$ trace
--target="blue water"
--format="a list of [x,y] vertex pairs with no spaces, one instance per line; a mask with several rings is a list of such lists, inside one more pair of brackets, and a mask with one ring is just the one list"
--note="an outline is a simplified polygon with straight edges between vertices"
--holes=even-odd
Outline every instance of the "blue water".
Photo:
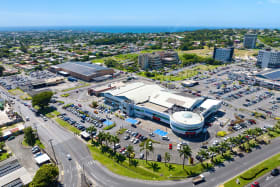
[[43,26],[37,27],[0,27],[0,31],[59,31],[63,30],[84,31],[100,32],[111,33],[152,33],[171,32],[175,32],[192,31],[202,29],[218,29],[218,27],[195,27],[175,26]]

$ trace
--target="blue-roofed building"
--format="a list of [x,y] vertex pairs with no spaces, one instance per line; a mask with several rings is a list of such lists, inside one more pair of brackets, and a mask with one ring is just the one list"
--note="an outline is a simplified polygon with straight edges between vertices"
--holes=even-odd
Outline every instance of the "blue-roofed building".
[[256,75],[256,76],[266,79],[273,80],[275,81],[280,80],[280,69],[276,69],[272,70],[264,71]]
[[60,64],[53,66],[50,67],[50,71],[54,72],[58,72],[61,71],[66,72],[72,76],[73,77],[86,81],[91,81],[95,78],[100,77],[106,75],[112,75],[114,74],[114,70],[110,68],[108,68],[95,64],[83,62],[65,62],[67,63]]

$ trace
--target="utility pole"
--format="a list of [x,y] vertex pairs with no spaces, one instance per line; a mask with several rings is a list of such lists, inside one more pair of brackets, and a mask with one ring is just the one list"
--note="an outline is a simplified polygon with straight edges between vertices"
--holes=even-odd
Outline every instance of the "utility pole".
[[52,142],[53,140],[54,139],[50,139],[48,140],[51,146],[53,153],[53,154],[55,158],[56,163],[58,166],[58,161],[57,161],[55,153]]

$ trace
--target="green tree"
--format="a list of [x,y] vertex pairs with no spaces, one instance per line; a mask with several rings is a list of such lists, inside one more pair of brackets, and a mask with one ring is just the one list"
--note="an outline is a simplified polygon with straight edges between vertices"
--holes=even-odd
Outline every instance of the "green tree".
[[115,146],[118,142],[119,143],[120,140],[119,139],[117,136],[111,136],[111,142],[113,143],[114,147],[114,153],[116,151]]
[[166,163],[170,161],[171,157],[171,154],[169,152],[165,152],[164,156],[165,166],[166,164]]
[[5,143],[4,142],[0,142],[0,150],[4,150],[3,149],[5,145]]
[[92,101],[92,107],[95,108],[98,106],[98,102],[96,101]]
[[27,144],[32,146],[34,145],[36,141],[36,137],[34,132],[32,128],[33,127],[28,127],[24,129],[24,140]]
[[220,153],[221,151],[222,156],[224,156],[224,154],[227,150],[229,147],[228,143],[224,141],[222,142],[221,142],[219,147],[220,149]]
[[140,145],[141,147],[140,151],[141,151],[145,150],[146,158],[146,162],[147,164],[147,160],[149,152],[153,152],[154,149],[153,148],[152,143],[148,143],[153,141],[150,140],[152,139],[147,139],[144,143]]
[[207,153],[204,149],[200,149],[198,153],[196,154],[199,156],[200,156],[199,162],[200,161],[202,164],[203,160],[202,158],[207,158],[208,154]]
[[87,133],[88,131],[91,137],[92,142],[93,141],[93,137],[92,133],[97,131],[97,129],[93,126],[91,126],[87,128]]
[[48,106],[49,103],[53,95],[53,92],[49,91],[45,91],[47,92],[42,92],[33,96],[32,99],[32,104],[33,108],[34,106],[38,106],[43,109]]
[[58,167],[57,167],[53,164],[46,164],[39,168],[39,169],[36,173],[30,185],[32,187],[52,187],[56,186],[56,183],[58,178],[59,172]]
[[0,77],[3,76],[3,73],[5,69],[3,66],[0,66]]
[[133,146],[129,145],[128,144],[127,151],[127,155],[129,159],[129,166],[131,163],[131,156],[134,152],[134,150]]
[[191,157],[192,153],[192,152],[191,148],[187,145],[183,145],[182,149],[179,150],[179,154],[181,158],[183,155],[183,168],[184,170],[185,159]]
[[208,148],[210,152],[211,151],[212,152],[211,157],[211,162],[215,161],[214,160],[214,154],[218,152],[219,151],[217,146],[212,146]]

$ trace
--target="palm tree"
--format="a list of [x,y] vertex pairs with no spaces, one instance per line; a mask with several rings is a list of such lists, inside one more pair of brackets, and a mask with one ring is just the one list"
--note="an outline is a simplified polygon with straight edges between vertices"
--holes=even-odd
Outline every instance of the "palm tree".
[[87,130],[89,133],[92,141],[93,141],[93,137],[92,133],[97,131],[97,129],[93,126],[89,126],[91,127],[87,128]]
[[105,139],[105,134],[102,130],[98,135],[98,143],[102,145],[102,144]]
[[147,159],[149,152],[153,152],[154,149],[153,148],[152,144],[149,144],[150,141],[151,143],[151,139],[147,139],[142,145],[141,143],[141,147],[140,151],[141,151],[145,150],[146,156],[146,162],[147,164]]
[[[245,141],[246,140],[248,143],[250,139],[249,140],[249,136],[252,136],[254,132],[253,131],[250,127],[248,130],[244,131],[244,134],[246,137]],[[248,139],[247,137],[248,135]]]
[[129,166],[131,162],[131,155],[134,151],[134,150],[133,146],[129,145],[128,145],[127,149],[127,153],[129,160]]
[[110,140],[113,144],[114,150],[115,153],[116,149],[115,151],[115,146],[118,142],[119,143],[120,140],[119,139],[117,136],[113,136],[113,134],[110,138],[112,139]]
[[171,154],[169,152],[165,152],[164,156],[165,166],[167,161],[168,162],[169,162],[171,158]]
[[207,158],[208,154],[207,153],[204,149],[200,149],[198,153],[196,154],[199,155],[201,158],[201,159],[198,160],[201,162],[202,165],[203,159],[202,160],[203,156],[205,158]]
[[191,157],[192,153],[192,152],[191,148],[187,145],[183,145],[182,149],[179,150],[180,157],[184,156],[183,157],[183,168],[184,170],[185,159]]
[[220,146],[220,151],[222,154],[223,157],[224,155],[224,154],[229,147],[228,143],[224,141],[222,143],[221,141],[219,148]]
[[207,149],[212,152],[211,157],[211,162],[213,162],[214,154],[215,153],[217,153],[219,151],[217,146],[212,146]]
[[111,134],[108,132],[107,132],[104,137],[104,138],[106,145],[107,146],[108,146],[108,142],[112,141],[111,140]]
[[260,136],[263,132],[261,128],[255,128],[256,133],[257,131],[257,136]]

